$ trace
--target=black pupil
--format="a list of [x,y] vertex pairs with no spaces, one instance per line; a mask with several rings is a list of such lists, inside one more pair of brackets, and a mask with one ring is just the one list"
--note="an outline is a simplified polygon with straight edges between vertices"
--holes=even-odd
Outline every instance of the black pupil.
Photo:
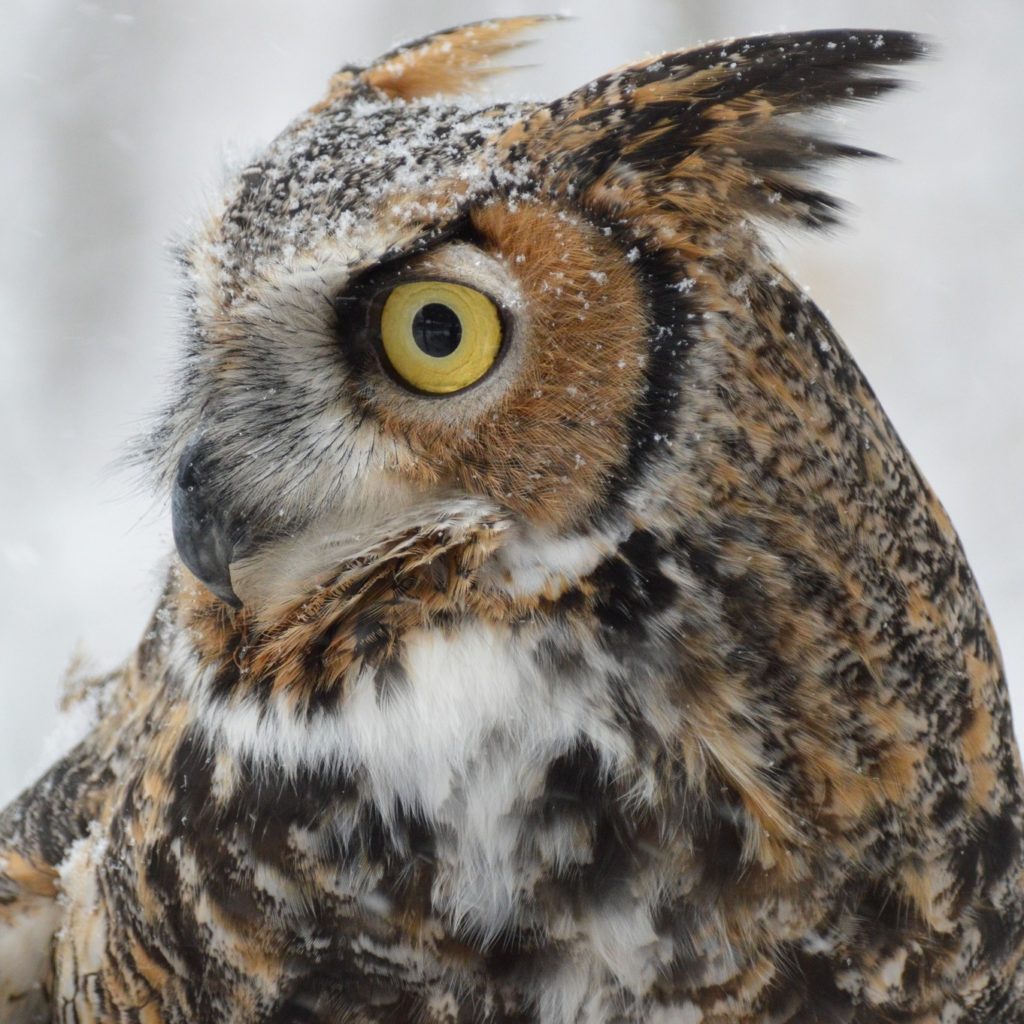
[[431,303],[423,306],[415,315],[412,324],[412,333],[417,346],[427,355],[436,358],[442,358],[449,355],[458,348],[462,335],[462,325],[456,313],[448,306],[438,303]]

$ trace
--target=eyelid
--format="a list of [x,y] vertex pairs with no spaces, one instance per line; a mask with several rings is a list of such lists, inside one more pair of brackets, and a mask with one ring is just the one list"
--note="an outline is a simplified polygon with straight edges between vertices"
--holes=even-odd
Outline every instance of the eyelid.
[[336,297],[332,302],[342,302],[350,294],[358,295],[381,286],[386,281],[408,280],[405,274],[413,269],[415,262],[436,252],[449,243],[461,241],[480,246],[482,240],[480,234],[473,225],[468,210],[442,228],[429,230],[404,246],[387,250],[372,264],[358,271],[348,284],[344,293]]
[[489,291],[454,275],[426,271],[418,274],[414,268],[407,267],[399,271],[389,271],[379,276],[375,267],[372,278],[368,275],[362,280],[358,279],[347,289],[330,300],[332,308],[350,322],[355,311],[364,310],[367,324],[371,322],[379,312],[391,291],[400,285],[419,283],[433,283],[450,284],[472,289],[485,296],[497,308],[504,329],[508,313],[500,299]]

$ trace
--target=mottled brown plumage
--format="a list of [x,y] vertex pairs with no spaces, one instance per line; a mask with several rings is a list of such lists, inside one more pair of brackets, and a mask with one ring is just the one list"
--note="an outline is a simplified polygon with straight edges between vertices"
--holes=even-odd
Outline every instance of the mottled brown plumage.
[[[883,95],[897,84],[886,69],[922,55],[922,41],[905,33],[835,31],[751,38],[665,56],[613,73],[556,102],[470,110],[423,98],[471,85],[531,18],[445,32],[333,77],[327,94],[238,175],[221,208],[182,252],[191,327],[179,390],[145,452],[172,499],[179,553],[151,627],[126,669],[95,686],[97,726],[0,820],[0,1020],[99,1022],[537,1022],[1010,1024],[1024,1019],[1024,856],[1020,769],[996,639],[954,531],[829,322],[779,267],[758,232],[759,219],[815,227],[834,222],[839,206],[810,182],[819,162],[868,153],[822,137],[815,110]],[[500,310],[501,354],[474,384],[441,397],[410,386],[382,346],[382,308],[404,284],[439,281],[469,286]],[[449,324],[435,312],[422,351]]]

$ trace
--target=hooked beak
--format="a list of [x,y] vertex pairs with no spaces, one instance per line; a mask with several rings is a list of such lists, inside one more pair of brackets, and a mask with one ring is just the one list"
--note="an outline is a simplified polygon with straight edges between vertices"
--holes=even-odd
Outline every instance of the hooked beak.
[[180,557],[189,570],[221,600],[238,609],[242,604],[231,584],[230,563],[241,555],[248,542],[248,531],[218,494],[214,468],[201,439],[194,439],[186,448],[179,461],[172,497],[172,518],[174,539]]

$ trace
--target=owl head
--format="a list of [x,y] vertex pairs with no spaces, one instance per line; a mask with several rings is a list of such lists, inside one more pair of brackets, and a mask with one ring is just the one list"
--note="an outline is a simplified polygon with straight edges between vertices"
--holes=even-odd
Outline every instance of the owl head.
[[813,116],[835,105],[878,98],[898,84],[885,69],[923,54],[922,40],[901,32],[820,32],[747,38],[649,59],[607,75],[554,102],[501,104],[477,109],[438,98],[466,92],[536,19],[517,18],[465,26],[397,48],[366,68],[345,67],[331,79],[327,93],[235,176],[217,210],[179,252],[187,287],[187,345],[178,389],[147,449],[173,495],[174,536],[184,565],[222,601],[268,613],[317,590],[340,569],[415,550],[426,565],[440,553],[474,545],[494,587],[511,595],[549,591],[583,575],[639,528],[680,529],[680,516],[706,530],[726,499],[736,499],[732,517],[763,520],[776,476],[792,481],[800,459],[812,504],[817,484],[849,454],[817,437],[818,463],[789,420],[827,420],[829,401],[853,410],[853,432],[869,401],[838,342],[807,339],[813,309],[774,264],[758,230],[763,221],[819,227],[835,223],[839,204],[813,184],[813,171],[829,159],[871,155],[822,135]]

